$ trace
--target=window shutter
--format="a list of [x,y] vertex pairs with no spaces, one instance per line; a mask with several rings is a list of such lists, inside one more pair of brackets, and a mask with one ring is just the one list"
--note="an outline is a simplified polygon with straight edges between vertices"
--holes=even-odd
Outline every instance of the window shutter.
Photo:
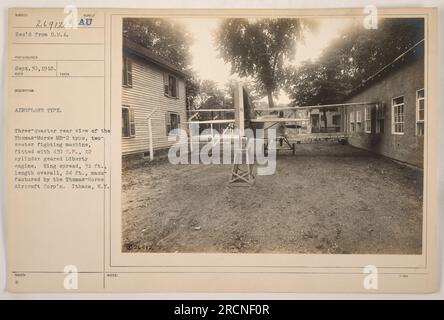
[[176,97],[179,98],[179,80],[180,79],[176,78]]
[[122,108],[122,137],[128,137],[129,135],[128,124],[129,126],[129,120],[128,109],[126,108]]
[[176,90],[175,83],[175,78],[173,76],[169,75],[168,74],[169,91],[169,96],[171,97],[175,97],[175,88]]
[[122,85],[125,86],[132,87],[132,64],[131,60],[124,56],[122,60]]
[[136,136],[135,135],[135,121],[134,110],[131,108],[127,106],[123,106],[122,109],[122,136],[127,138]]
[[170,116],[169,112],[166,112],[165,115],[166,131],[166,135],[168,135],[171,129],[171,125]]
[[126,59],[127,63],[127,85],[131,87],[132,87],[132,61],[130,59]]
[[163,74],[164,90],[164,94],[167,95],[169,94],[168,76],[168,74],[166,73]]
[[130,136],[135,136],[135,120],[134,111],[133,109],[129,109],[130,113]]
[[125,86],[127,85],[126,68],[126,58],[124,57],[122,57],[122,85]]

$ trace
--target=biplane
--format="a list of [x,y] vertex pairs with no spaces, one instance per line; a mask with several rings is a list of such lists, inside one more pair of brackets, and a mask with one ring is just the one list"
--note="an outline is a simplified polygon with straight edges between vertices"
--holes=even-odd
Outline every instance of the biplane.
[[[190,116],[187,122],[190,125],[199,125],[201,124],[210,125],[212,133],[215,123],[219,125],[224,124],[226,125],[220,137],[214,143],[220,143],[222,139],[237,139],[244,140],[248,138],[245,135],[245,129],[250,128],[253,132],[257,129],[262,129],[266,132],[271,128],[276,129],[276,150],[288,149],[295,155],[296,143],[311,143],[323,141],[330,141],[345,142],[348,136],[347,117],[347,110],[351,108],[364,106],[377,106],[378,102],[365,102],[334,104],[303,106],[295,106],[268,108],[255,108],[246,89],[238,82],[234,91],[234,109],[197,109],[189,110]],[[319,120],[315,121],[312,112],[316,111],[315,114],[327,110],[336,110],[340,115],[341,122],[339,126],[340,130],[332,132],[317,130],[313,130],[313,123],[316,122],[319,124]],[[238,162],[236,165],[236,153],[235,159],[232,169],[230,183],[242,182],[251,185],[254,181],[252,165],[247,161],[246,167],[242,167]],[[199,113],[208,113],[215,114],[228,113],[235,116],[228,119],[220,119],[216,116],[209,120],[197,120]],[[268,136],[265,132],[263,139],[265,139],[265,153],[269,146]],[[292,129],[296,129],[296,133],[289,138],[287,132]],[[213,133],[208,137],[203,136],[206,141],[214,139]],[[233,137],[233,131],[234,128],[238,129],[236,134],[239,136]],[[195,138],[190,134],[190,146]],[[198,139],[203,139],[200,135]],[[241,150],[244,154],[246,150]]]

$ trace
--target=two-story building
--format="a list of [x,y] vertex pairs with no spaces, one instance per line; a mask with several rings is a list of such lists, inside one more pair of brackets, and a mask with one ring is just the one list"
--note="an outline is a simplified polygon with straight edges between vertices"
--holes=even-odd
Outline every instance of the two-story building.
[[186,118],[186,96],[185,83],[186,73],[167,60],[154,54],[148,49],[124,37],[123,41],[122,96],[122,154],[123,160],[150,156],[150,150],[153,150],[153,156],[164,156],[173,142],[168,142],[168,133],[173,129],[186,127],[182,124]]

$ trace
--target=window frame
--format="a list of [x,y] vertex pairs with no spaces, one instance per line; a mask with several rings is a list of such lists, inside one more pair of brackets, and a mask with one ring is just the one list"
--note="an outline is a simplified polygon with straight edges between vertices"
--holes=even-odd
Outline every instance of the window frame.
[[[175,99],[179,99],[179,78],[175,75],[171,73],[165,72],[163,74],[163,85],[164,95],[169,98]],[[175,80],[175,86],[174,91],[175,95],[172,95],[173,91],[171,88],[170,83],[170,78],[174,78]]]
[[[404,135],[405,133],[405,116],[404,118],[405,112],[405,99],[404,95],[403,95],[392,98],[391,116],[392,130],[391,130],[393,135]],[[395,107],[399,107],[402,106],[402,122],[395,122]],[[395,130],[396,124],[402,124],[402,132],[396,132]],[[402,98],[403,103],[394,104],[395,100],[400,99],[398,98]]]
[[367,133],[371,133],[372,125],[372,107],[370,106],[365,106],[364,113],[364,132]]
[[[416,90],[416,117],[415,134],[418,136],[424,136],[425,132],[425,88],[421,88],[421,89]],[[420,111],[419,107],[421,99],[423,102],[423,118],[421,121],[419,118]],[[418,128],[420,123],[421,123],[423,127],[422,131],[423,130],[422,134],[419,134],[419,132]],[[421,97],[419,97],[419,92],[422,91],[423,91],[423,96]]]
[[[375,132],[378,134],[385,133],[385,126],[386,112],[386,108],[385,103],[378,103],[376,106],[376,117]],[[381,121],[382,119],[383,127],[382,125],[383,130],[381,132]]]
[[[356,122],[356,132],[361,132],[362,126],[362,110],[356,110],[356,118],[355,116]],[[359,125],[359,131],[358,128],[358,123]],[[358,116],[359,114],[359,118]]]
[[[180,113],[175,111],[166,111],[165,116],[165,120],[166,136],[169,136],[170,131],[174,129],[180,129],[181,125],[181,120]],[[178,120],[177,123],[177,128],[172,128],[171,125],[171,115],[176,115]]]
[[122,105],[122,118],[123,116],[123,109],[129,110],[128,111],[128,122],[127,126],[128,130],[128,135],[124,135],[123,132],[123,127],[122,130],[122,138],[128,139],[133,138],[135,138],[136,134],[136,128],[135,121],[134,108],[130,107],[132,106]]
[[350,132],[355,132],[356,127],[355,120],[355,110],[351,111],[350,110],[349,119],[350,127],[349,125]]
[[[332,125],[335,126],[340,126],[341,124],[341,115],[339,114],[333,114],[332,117]],[[335,119],[338,119],[338,121],[335,121]]]
[[133,75],[132,60],[127,56],[123,55],[122,66],[122,86],[128,88],[132,88],[133,84]]

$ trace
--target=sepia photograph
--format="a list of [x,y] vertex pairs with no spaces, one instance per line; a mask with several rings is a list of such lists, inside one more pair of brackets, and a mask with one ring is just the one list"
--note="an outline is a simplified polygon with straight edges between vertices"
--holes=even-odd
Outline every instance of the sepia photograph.
[[302,18],[251,17],[241,18],[200,18],[124,18],[122,29],[122,123],[121,143],[122,163],[122,253],[257,253],[328,254],[383,254],[422,255],[423,242],[423,182],[426,97],[424,74],[424,18],[382,18],[371,20],[362,17]]
[[[4,283],[10,293],[78,293],[154,294],[158,297],[181,295],[240,297],[245,294],[314,295],[377,293],[383,295],[433,293],[440,289],[439,211],[443,203],[439,165],[442,158],[439,93],[440,58],[438,24],[441,5],[385,7],[383,2],[365,6],[357,3],[349,7],[326,1],[326,7],[300,7],[297,3],[242,8],[235,2],[210,8],[182,7],[155,8],[150,5],[113,8],[70,5],[51,8],[8,7],[5,34],[6,82],[5,174]],[[174,307],[165,308],[169,318],[184,315],[261,314],[277,312],[266,304],[210,305],[174,302]]]

